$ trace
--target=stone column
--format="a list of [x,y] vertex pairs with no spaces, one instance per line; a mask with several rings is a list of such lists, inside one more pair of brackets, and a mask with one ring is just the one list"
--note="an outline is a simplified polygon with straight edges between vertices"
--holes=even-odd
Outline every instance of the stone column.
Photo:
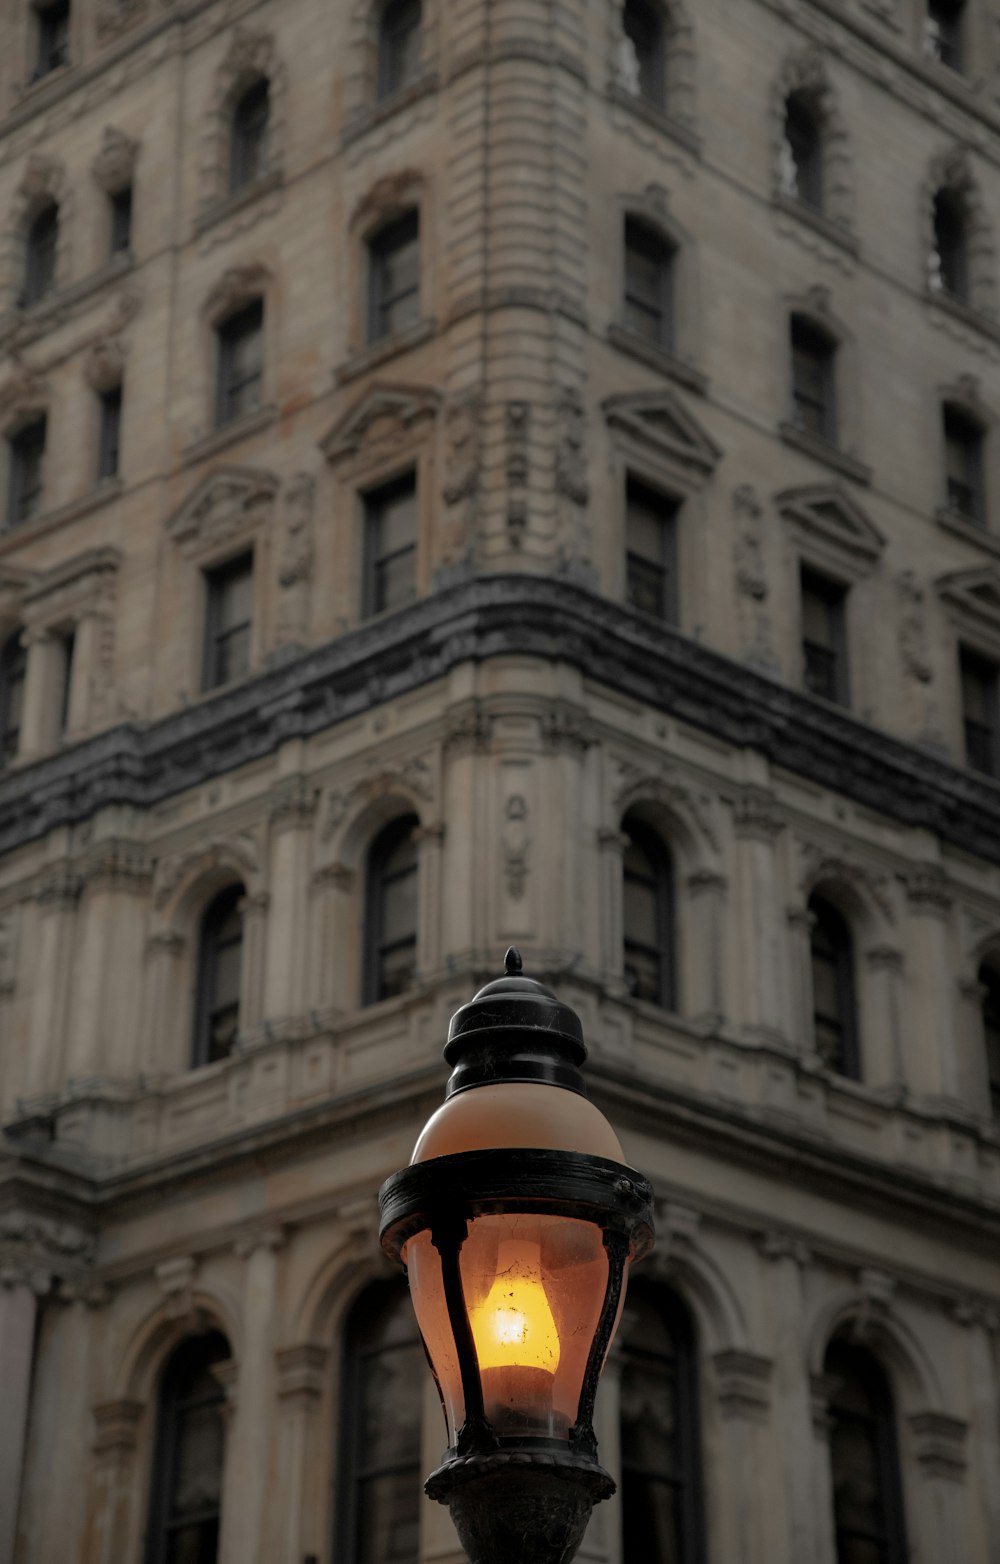
[[240,1033],[251,1032],[260,1026],[263,1016],[265,955],[269,920],[268,915],[270,898],[266,892],[246,896],[240,904],[243,920],[243,940],[240,1009]]
[[977,1550],[975,1540],[970,1551],[972,1558],[982,1557],[989,1564],[1000,1564],[1000,1393],[997,1382],[997,1361],[994,1349],[994,1334],[1000,1327],[1000,1321],[994,1311],[977,1300],[971,1300],[958,1306],[955,1313],[959,1322],[967,1327],[968,1382],[970,1387],[970,1447],[975,1463],[979,1503],[977,1518],[982,1547]]
[[890,945],[880,945],[865,951],[864,964],[867,974],[867,1015],[861,1018],[862,1077],[867,1084],[875,1086],[891,1085],[903,1086],[905,1078],[902,1007],[904,1002],[903,986],[904,964],[902,953]]
[[320,1409],[329,1349],[319,1343],[308,1342],[278,1350],[275,1354],[278,1409],[276,1500],[270,1509],[267,1558],[278,1564],[298,1561],[311,1555],[320,1558],[325,1548],[324,1509],[315,1488],[315,1462],[311,1457],[317,1445],[316,1422]]
[[727,885],[725,877],[708,870],[700,870],[688,877],[687,927],[683,935],[683,965],[681,997],[685,1014],[715,1031],[725,1018],[723,933],[725,896]]
[[318,870],[312,877],[312,915],[309,922],[313,935],[311,950],[310,1007],[321,1011],[348,1007],[360,1001],[359,971],[361,935],[356,872],[345,864],[335,863]]
[[312,827],[315,815],[316,793],[300,774],[284,777],[271,794],[270,886],[272,914],[268,922],[263,1013],[273,1020],[303,1013],[306,1009],[305,976],[307,940],[307,886]]
[[986,996],[986,987],[976,978],[960,981],[956,1000],[958,1013],[955,1031],[956,1065],[956,1090],[967,1108],[976,1114],[991,1116],[989,1075],[983,1019],[983,1003]]
[[444,822],[438,821],[414,829],[413,837],[418,853],[418,883],[417,974],[425,974],[436,971],[442,963],[441,938],[442,908],[442,864],[445,827]]
[[774,1425],[778,1433],[785,1480],[788,1520],[788,1558],[793,1564],[816,1557],[817,1543],[811,1450],[811,1406],[806,1370],[807,1351],[802,1326],[804,1316],[802,1274],[810,1259],[805,1245],[789,1235],[777,1232],[766,1234],[761,1243],[762,1254],[770,1264],[766,1278],[774,1353]]
[[602,942],[601,960],[605,981],[612,993],[625,994],[623,971],[624,915],[623,898],[623,861],[629,839],[621,830],[602,829],[597,832],[601,858],[601,902],[603,910],[601,938]]
[[127,1077],[137,1072],[137,1034],[140,1022],[140,997],[135,982],[122,983],[120,973],[135,973],[140,966],[146,907],[152,878],[142,845],[117,838],[99,843],[89,854],[81,872],[84,886],[74,966],[72,1017],[68,1073],[83,1077],[96,1073]]
[[906,888],[910,927],[907,947],[912,956],[911,984],[912,1006],[908,1019],[907,1086],[913,1092],[936,1098],[955,1098],[958,1094],[953,1041],[954,1024],[953,973],[949,936],[949,924],[953,900],[943,871],[936,864],[918,866],[908,877]]
[[88,1564],[121,1564],[129,1555],[133,1503],[137,1503],[135,1461],[140,1423],[146,1410],[142,1402],[122,1398],[94,1406],[93,1468],[88,1490],[87,1514],[81,1558]]
[[[718,1433],[719,1470],[725,1474],[726,1502],[718,1519],[719,1559],[740,1560],[742,1564],[773,1564],[784,1557],[786,1522],[780,1473],[773,1468],[769,1429],[771,1360],[741,1349],[726,1349],[713,1355]],[[768,1495],[768,1503],[761,1503],[761,1495]]]
[[816,1062],[813,1016],[811,965],[811,938],[815,920],[808,907],[788,907],[786,914],[786,924],[788,932],[789,994],[789,1022],[792,1040],[795,1050],[811,1061]]
[[[284,1241],[280,1228],[266,1228],[238,1241],[235,1253],[245,1262],[242,1323],[242,1343],[231,1449],[227,1453],[225,1539],[224,1564],[263,1564],[268,1557],[265,1545],[269,1491],[270,1436],[273,1425],[273,1389],[274,1355],[272,1332],[278,1251]],[[238,1482],[229,1481],[233,1472]]]
[[[186,1069],[190,1061],[190,1007],[186,1002],[188,996],[183,981],[183,961],[187,943],[179,933],[167,928],[149,937],[146,944],[143,1017],[137,1066],[140,1072],[155,1074]],[[178,1039],[183,1039],[181,1046],[186,1052],[178,1052]]]
[[30,1386],[38,1294],[47,1290],[48,1278],[32,1274],[19,1267],[0,1269],[0,1443],[0,1564],[13,1564],[28,1417]]
[[966,1422],[936,1411],[925,1411],[911,1416],[908,1420],[919,1469],[916,1524],[913,1529],[920,1540],[921,1556],[930,1561],[949,1559],[964,1560],[970,1558],[963,1487],[966,1469],[965,1442],[967,1427]]
[[68,1074],[68,1037],[69,1005],[73,972],[76,912],[81,890],[80,879],[65,865],[57,865],[45,873],[37,894],[39,909],[39,934],[38,969],[45,979],[36,985],[31,1014],[31,1027],[29,1092],[51,1089]]
[[80,617],[75,625],[72,664],[69,671],[70,683],[66,705],[66,719],[64,737],[67,742],[75,742],[88,730],[90,719],[90,672],[96,664],[98,653],[98,640],[102,624],[92,611]]
[[59,687],[63,650],[53,635],[44,630],[30,629],[23,632],[22,641],[28,649],[23,711],[17,759],[29,761],[49,752],[53,745],[58,724],[58,711],[54,709]]
[[789,1026],[785,1008],[785,969],[786,953],[782,936],[776,844],[784,825],[773,793],[759,786],[746,786],[738,796],[733,805],[733,821],[737,844],[737,893],[735,910],[741,935],[736,948],[744,953],[741,982],[743,1033],[751,1038],[788,1045]]

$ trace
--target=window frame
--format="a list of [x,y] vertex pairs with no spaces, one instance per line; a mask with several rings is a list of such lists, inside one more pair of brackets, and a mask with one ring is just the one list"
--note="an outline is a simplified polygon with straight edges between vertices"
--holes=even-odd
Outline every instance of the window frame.
[[[386,0],[379,17],[376,53],[376,101],[382,104],[413,85],[420,78],[424,20],[422,0]],[[408,44],[415,32],[418,40],[416,65],[409,71],[399,69],[400,55],[408,59],[406,47],[399,49],[400,37]],[[394,16],[415,13],[416,21],[407,25],[392,25]]]
[[[856,945],[849,922],[834,902],[820,891],[809,896],[808,909],[813,921],[810,930],[810,982],[812,1009],[812,1037],[814,1050],[818,1055],[817,1038],[817,1019],[835,1026],[840,1032],[840,1047],[836,1064],[822,1059],[823,1066],[839,1077],[856,1081],[862,1080],[862,1064],[858,1018],[856,963]],[[817,1009],[815,974],[817,956],[815,935],[824,932],[833,947],[833,961],[837,1010],[833,1017]]]
[[[945,401],[942,406],[942,430],[945,488],[944,503],[948,512],[975,526],[986,528],[987,522],[985,477],[986,471],[986,431],[981,421],[953,402]],[[950,454],[960,446],[963,452],[963,461],[968,467],[964,478],[954,476]],[[955,490],[967,490],[968,504],[957,503],[953,496]]]
[[240,909],[246,895],[245,885],[237,880],[216,893],[203,911],[199,922],[194,1016],[191,1030],[190,1069],[198,1069],[231,1057],[231,1051],[213,1057],[211,1051],[212,1020],[220,1008],[216,1002],[216,974],[220,952],[232,946],[236,941],[220,942],[220,932],[233,913],[240,913],[240,994],[237,999],[236,1036],[239,1035],[245,938],[245,920]]
[[[263,295],[246,301],[219,321],[215,327],[216,347],[216,375],[215,420],[216,428],[223,428],[258,412],[264,404],[265,345],[264,336],[265,312]],[[252,373],[237,377],[235,360],[241,344],[253,336],[257,336],[259,343],[259,367]],[[241,406],[247,386],[256,385],[256,394],[251,406]]]
[[[846,708],[850,707],[850,674],[847,635],[847,602],[850,589],[849,585],[817,569],[810,563],[803,560],[800,564],[800,650],[802,662],[802,688],[807,694]],[[823,602],[831,617],[831,646],[826,646],[807,637],[805,605],[807,594]],[[812,688],[809,682],[810,650],[829,658],[833,673],[832,694]]]
[[31,77],[32,82],[40,80],[54,71],[68,65],[70,60],[70,42],[71,8],[70,0],[49,0],[49,4],[33,7],[36,19],[35,62]]
[[[1000,1125],[1000,964],[988,958],[979,965],[978,982],[983,991],[980,1009],[982,1023],[988,1099],[993,1120]],[[991,1035],[995,1035],[996,1041],[995,1046],[991,1047]]]
[[[926,0],[923,22],[924,57],[960,75],[965,75],[967,8],[964,0]],[[944,20],[944,30],[936,29],[935,11]],[[932,42],[937,38],[937,48]]]
[[[880,1503],[883,1519],[880,1537],[850,1529],[850,1536],[873,1542],[880,1555],[878,1564],[906,1564],[908,1557],[895,1402],[888,1376],[878,1358],[862,1345],[836,1336],[828,1344],[824,1358],[824,1378],[836,1381],[837,1369],[831,1365],[831,1355],[855,1360],[857,1378],[874,1404],[873,1414],[864,1420],[875,1423],[874,1441]],[[831,1506],[833,1511],[835,1554],[840,1560],[842,1534],[847,1530],[838,1519],[836,1502],[837,1486],[834,1464],[835,1393],[831,1392],[827,1404],[827,1415],[830,1422],[829,1449]],[[865,1415],[856,1412],[847,1414],[860,1421]]]
[[[50,199],[36,212],[29,225],[25,240],[24,263],[21,297],[22,308],[32,308],[55,293],[57,279],[60,213],[58,203]],[[43,238],[38,237],[44,223]]]
[[[622,820],[621,832],[645,858],[651,867],[656,909],[656,946],[652,947],[632,937],[628,932],[626,911],[627,905],[626,888],[629,877],[626,861],[627,846],[622,857],[622,975],[630,993],[642,1002],[654,1004],[660,1009],[676,1014],[679,1002],[675,864],[672,852],[657,830],[629,812]],[[655,959],[657,972],[656,997],[633,994],[628,977],[630,948],[640,950],[647,956]]]
[[[971,273],[969,243],[969,216],[967,200],[961,191],[944,185],[934,192],[931,204],[931,225],[932,247],[928,260],[928,286],[932,295],[971,308]],[[933,263],[936,256],[936,271]]]
[[[675,301],[678,246],[653,222],[639,213],[625,212],[622,242],[622,284],[621,299],[622,321],[624,329],[634,336],[665,353],[673,354],[675,345]],[[657,266],[657,299],[636,292],[630,276],[630,255]],[[633,322],[632,315],[655,320],[655,329],[649,333]]]
[[[255,549],[251,546],[221,562],[207,566],[203,570],[205,589],[204,640],[201,690],[205,693],[223,688],[247,677],[252,666],[253,638],[253,589],[255,585],[256,563]],[[250,618],[226,629],[222,629],[223,594],[232,581],[249,578],[251,601]],[[228,678],[220,677],[224,667],[219,645],[243,630],[247,632],[246,666],[241,672]]]
[[[367,288],[366,343],[370,347],[389,341],[414,328],[421,319],[423,272],[421,244],[421,208],[415,204],[380,224],[366,240],[366,284]],[[390,260],[411,244],[416,248],[416,280],[413,286],[394,293],[387,292],[387,268]],[[413,299],[411,319],[409,313],[401,325],[386,325],[390,311],[402,301]]]
[[[969,769],[994,779],[1000,779],[1000,663],[972,646],[959,643],[959,686],[963,741],[963,763]],[[986,698],[992,709],[992,720],[985,722],[968,715],[965,677],[968,672],[990,686]],[[989,767],[981,765],[971,758],[976,748],[976,741],[970,742],[970,729],[974,729],[989,747]]]
[[[365,862],[363,922],[363,950],[361,996],[362,1007],[366,1007],[396,996],[384,991],[384,960],[387,949],[384,939],[386,886],[385,881],[385,867],[395,850],[419,828],[419,817],[412,811],[396,817],[380,830],[369,847]],[[414,976],[416,969],[420,932],[418,899],[412,936],[393,942],[393,947],[412,946]],[[419,854],[415,854],[414,866],[405,872],[414,874],[417,893],[419,899]],[[402,992],[412,987],[411,981]]]
[[228,194],[233,196],[251,188],[268,175],[269,145],[273,104],[270,79],[265,75],[260,75],[247,85],[234,102],[230,122],[229,158],[227,182]]
[[[823,324],[800,312],[793,312],[790,318],[789,337],[790,360],[791,424],[796,433],[837,450],[839,439],[839,418],[837,388],[837,360],[840,348],[839,342]],[[799,371],[802,352],[812,352],[819,370],[820,390],[815,394],[805,387]],[[817,428],[803,413],[803,407],[818,409]]]
[[109,193],[108,200],[109,222],[109,256],[112,260],[121,255],[130,256],[132,251],[133,204],[133,185],[129,183]]
[[[667,73],[668,31],[662,6],[654,0],[625,0],[622,9],[622,38],[633,45],[638,73],[638,91],[628,93],[639,102],[659,113],[666,114],[669,104]],[[629,26],[629,12],[634,19],[639,18],[639,32],[646,24],[648,44],[641,51]]]
[[[170,1532],[174,1526],[169,1513],[176,1474],[179,1428],[178,1403],[182,1411],[194,1409],[199,1405],[226,1407],[226,1393],[220,1382],[218,1395],[184,1407],[172,1381],[179,1379],[187,1356],[198,1362],[197,1347],[201,1347],[203,1372],[231,1359],[231,1349],[224,1335],[214,1328],[200,1335],[187,1336],[175,1346],[162,1367],[157,1395],[153,1454],[147,1510],[147,1539],[144,1551],[144,1564],[167,1564]],[[227,1454],[226,1420],[223,1415],[222,1461],[219,1502],[200,1519],[214,1519],[220,1533],[224,1509],[224,1483]],[[217,1542],[216,1559],[220,1555]]]
[[123,384],[119,381],[116,385],[108,387],[97,393],[98,404],[97,483],[112,481],[120,477],[121,457],[121,438],[123,407]]
[[[45,486],[45,463],[48,423],[47,414],[42,413],[26,421],[8,440],[7,516],[4,531],[11,531],[26,524],[43,510]],[[37,480],[32,488],[26,488],[25,462],[37,452]],[[31,496],[31,505],[25,510],[26,496]]]
[[[20,737],[23,726],[23,707],[27,670],[27,649],[22,642],[23,631],[20,627],[7,635],[0,646],[0,769],[5,770],[16,761],[20,744]],[[19,707],[17,725],[11,728],[12,692],[15,688],[19,693]],[[12,731],[14,741],[12,747],[10,741]]]
[[[419,545],[419,490],[415,465],[390,479],[364,491],[361,497],[363,537],[362,552],[362,588],[361,599],[362,617],[369,618],[381,613],[398,611],[418,597],[417,569]],[[389,553],[382,553],[378,545],[378,535],[387,506],[395,499],[408,494],[412,496],[413,514],[413,541]],[[380,571],[389,562],[407,554],[412,555],[413,565],[412,592],[399,603],[392,605],[381,601],[379,589]]]
[[[825,144],[823,118],[814,101],[814,95],[807,91],[796,90],[789,93],[785,99],[782,131],[783,147],[787,148],[796,177],[794,190],[784,192],[788,198],[814,214],[825,216]],[[791,122],[797,118],[800,131],[807,123],[811,134],[810,138],[796,137],[790,129]],[[797,145],[801,146],[808,139],[807,157],[803,163],[797,155]]]
[[[676,627],[679,620],[678,562],[679,558],[679,526],[683,500],[649,482],[635,472],[627,470],[625,485],[625,601],[634,611],[648,613],[654,611],[643,608],[634,601],[632,589],[632,561],[660,570],[659,605],[654,615],[660,622]],[[648,510],[658,512],[661,546],[661,564],[657,567],[629,547],[629,525],[633,505],[649,501]]]

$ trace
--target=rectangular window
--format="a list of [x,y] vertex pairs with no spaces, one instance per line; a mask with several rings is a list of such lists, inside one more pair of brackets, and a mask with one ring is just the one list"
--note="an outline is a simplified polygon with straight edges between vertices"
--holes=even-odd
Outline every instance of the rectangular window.
[[625,225],[625,267],[624,322],[627,328],[648,341],[669,349],[672,343],[673,330],[671,300],[672,255],[669,247],[659,235],[645,224],[628,218]]
[[217,423],[221,425],[255,411],[261,404],[263,357],[263,301],[257,299],[224,322],[218,329]]
[[977,425],[956,408],[945,407],[943,415],[947,506],[950,510],[980,525],[985,525],[985,504],[983,472],[983,433]]
[[411,473],[365,496],[365,572],[364,613],[372,614],[399,608],[416,596],[417,495],[415,474]]
[[99,394],[98,481],[117,477],[119,472],[122,405],[122,388],[120,385]]
[[206,630],[203,689],[208,690],[245,676],[249,668],[253,597],[253,554],[248,553],[206,573],[207,597]]
[[957,72],[961,72],[963,68],[963,24],[964,0],[928,0],[924,34],[926,55]]
[[75,651],[75,632],[68,631],[58,637],[60,654],[58,721],[58,739],[62,739],[67,730],[70,712],[70,703]]
[[677,618],[676,568],[676,535],[679,506],[676,501],[633,479],[629,479],[626,491],[626,600],[629,605],[673,624]]
[[70,10],[69,0],[53,0],[50,4],[36,11],[37,23],[37,51],[34,75],[37,79],[68,63],[69,26]]
[[804,688],[810,693],[842,705],[849,704],[845,626],[846,589],[840,584],[810,571],[803,571],[801,578],[801,609]]
[[18,752],[23,715],[23,706],[26,677],[27,652],[18,629],[9,636],[0,650],[0,765],[7,766],[15,760]]
[[836,349],[831,339],[809,322],[798,318],[793,318],[791,330],[793,423],[797,428],[832,444],[837,440],[834,371]]
[[960,651],[960,671],[964,740],[965,762],[971,768],[994,777],[1000,775],[1000,690],[997,685],[1000,671],[995,663],[962,647]]
[[13,527],[25,522],[41,508],[44,460],[46,440],[46,419],[41,417],[21,429],[9,442],[9,459],[8,526]]
[[412,211],[381,230],[372,240],[369,247],[369,341],[373,342],[404,331],[419,319],[420,254],[419,249],[419,213]]
[[115,192],[110,198],[110,253],[112,257],[130,252],[131,246],[132,222],[132,188],[129,186]]

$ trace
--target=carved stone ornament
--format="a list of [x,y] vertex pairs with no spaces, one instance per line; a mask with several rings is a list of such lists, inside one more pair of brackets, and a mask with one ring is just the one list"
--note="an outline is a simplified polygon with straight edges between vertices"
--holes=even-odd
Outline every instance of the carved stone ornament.
[[530,841],[527,831],[529,807],[522,794],[513,794],[506,801],[504,812],[505,823],[502,836],[503,861],[504,873],[508,894],[514,901],[523,898],[528,870],[528,856]]
[[556,454],[556,488],[577,506],[586,506],[590,492],[587,472],[586,419],[582,397],[575,389],[564,389],[558,396],[556,411],[559,443]]
[[155,1267],[155,1278],[165,1303],[165,1312],[168,1318],[183,1321],[192,1319],[195,1313],[193,1297],[193,1285],[198,1262],[191,1256],[177,1256],[164,1261]]
[[0,916],[0,996],[7,996],[14,992],[16,977],[17,932],[16,911],[12,909]]
[[443,417],[444,454],[444,480],[442,496],[448,509],[443,519],[441,550],[442,564],[453,564],[473,554],[481,478],[483,398],[479,387],[448,398]]
[[955,614],[960,624],[964,623],[1000,637],[1000,573],[993,564],[950,573],[939,578],[936,584],[938,593]]
[[210,323],[221,322],[240,308],[265,295],[273,274],[266,267],[258,263],[247,263],[228,268],[216,282],[206,297],[202,312]]
[[907,676],[924,685],[933,679],[933,671],[930,661],[926,630],[925,594],[913,570],[905,570],[898,575],[896,581],[899,610],[899,647],[904,670]]
[[888,923],[896,923],[896,907],[891,893],[889,877],[867,867],[855,858],[827,848],[817,843],[799,843],[800,865],[799,884],[804,900],[816,888],[824,884],[839,884],[852,887],[863,896],[870,899]]
[[525,401],[509,401],[505,408],[507,505],[506,518],[509,544],[513,549],[520,549],[528,520],[527,489],[530,463],[529,434],[531,419],[531,404]]
[[102,42],[115,38],[137,23],[146,15],[149,8],[149,0],[100,0],[96,14],[96,26],[98,39]]
[[823,215],[844,229],[850,229],[855,205],[855,180],[847,124],[829,74],[826,56],[814,45],[787,58],[779,73],[772,92],[770,113],[773,168],[776,194],[794,200],[798,198],[793,164],[790,160],[786,131],[788,98],[794,94],[805,98],[811,105],[822,130]]
[[15,362],[14,368],[0,387],[0,430],[13,433],[18,424],[44,410],[48,399],[48,385],[39,371],[21,362]]
[[719,840],[712,818],[714,802],[710,795],[697,793],[677,776],[673,768],[665,763],[657,769],[646,769],[627,761],[618,761],[619,784],[613,796],[612,805],[615,816],[619,819],[638,803],[662,803],[668,810],[675,809],[688,818],[697,832],[714,852],[719,852]]
[[930,293],[943,295],[945,291],[937,245],[935,218],[937,196],[947,191],[962,206],[967,224],[968,300],[971,307],[988,318],[995,318],[997,314],[996,268],[997,256],[996,238],[992,216],[980,180],[976,177],[973,151],[964,144],[955,143],[941,151],[931,162],[920,192],[921,235],[927,263],[927,286]]
[[319,445],[328,462],[335,465],[363,453],[374,460],[397,450],[400,443],[412,437],[412,432],[422,421],[436,416],[441,401],[440,392],[430,387],[376,382],[334,425]]
[[259,876],[259,851],[254,838],[244,831],[232,836],[211,838],[184,852],[161,858],[155,867],[153,897],[156,908],[161,911],[169,902],[180,885],[202,871],[223,867],[231,869],[242,876],[245,882],[256,882]]
[[138,142],[115,127],[109,126],[104,130],[100,149],[92,165],[92,172],[99,186],[110,195],[128,188],[133,180],[135,164],[139,146]]
[[606,420],[611,429],[691,475],[704,477],[711,473],[722,454],[722,450],[673,392],[664,388],[657,391],[615,394],[602,403]]
[[257,80],[265,80],[268,86],[267,169],[268,174],[280,174],[286,139],[288,87],[287,71],[278,53],[274,33],[239,23],[230,36],[228,47],[215,72],[208,105],[203,122],[200,146],[200,201],[203,212],[228,195],[229,156],[233,109],[242,93]]
[[91,346],[84,361],[84,375],[88,385],[96,392],[101,393],[111,390],[122,383],[125,360],[125,345],[120,335],[105,335],[98,338]]
[[816,484],[785,490],[776,496],[775,503],[779,512],[786,521],[792,523],[802,535],[868,562],[877,560],[885,546],[885,538],[856,500],[837,484]]
[[310,590],[314,567],[315,548],[313,519],[315,496],[315,480],[309,473],[299,473],[287,484],[283,497],[283,530],[279,562],[279,591],[276,620],[276,636],[279,644],[300,643],[307,637],[309,625]]
[[383,177],[361,197],[355,207],[350,220],[351,231],[358,230],[363,234],[387,221],[404,210],[417,204],[420,191],[423,187],[423,177],[417,169],[411,167]]
[[167,531],[174,541],[188,549],[208,549],[265,524],[270,518],[279,485],[279,479],[272,473],[252,468],[224,467],[207,474],[167,522]]
[[378,767],[349,786],[332,790],[327,796],[322,808],[321,839],[327,842],[334,837],[345,820],[376,799],[402,793],[428,802],[432,800],[435,792],[432,769],[427,759],[422,756],[415,756],[392,768]]
[[776,665],[773,643],[773,628],[767,605],[770,594],[763,554],[763,513],[761,504],[752,486],[743,483],[734,490],[733,501],[735,536],[733,547],[734,572],[740,627],[741,650],[746,663],[771,671]]
[[76,1225],[17,1208],[0,1213],[0,1286],[27,1286],[38,1296],[45,1296],[50,1290],[55,1276],[68,1282],[76,1277],[85,1275],[93,1260],[95,1245],[93,1236]]

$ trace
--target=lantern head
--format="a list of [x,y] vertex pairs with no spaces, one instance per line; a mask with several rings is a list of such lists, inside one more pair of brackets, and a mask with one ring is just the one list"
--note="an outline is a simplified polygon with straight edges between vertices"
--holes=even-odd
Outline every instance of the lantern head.
[[651,1188],[625,1163],[617,1138],[604,1116],[587,1099],[579,1067],[587,1055],[579,1017],[546,987],[522,976],[520,955],[509,950],[503,978],[486,986],[452,1017],[445,1057],[452,1066],[445,1102],[420,1134],[410,1166],[388,1179],[380,1192],[381,1242],[387,1254],[406,1265],[416,1317],[441,1396],[449,1441],[443,1462],[425,1484],[429,1496],[447,1504],[472,1564],[568,1564],[577,1551],[594,1503],[614,1493],[614,1483],[598,1463],[592,1416],[598,1380],[620,1316],[629,1265],[652,1246]]

